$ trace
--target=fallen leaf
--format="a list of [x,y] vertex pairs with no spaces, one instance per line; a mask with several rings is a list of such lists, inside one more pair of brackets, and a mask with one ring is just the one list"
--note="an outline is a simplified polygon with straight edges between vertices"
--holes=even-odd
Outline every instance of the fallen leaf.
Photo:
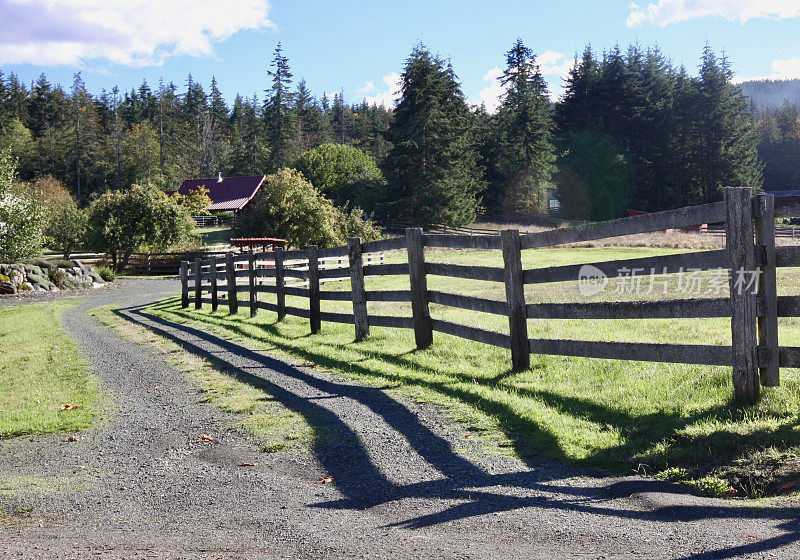
[[242,462],[237,465],[240,467],[248,467],[257,466],[260,464],[256,462],[255,463],[251,462]]
[[83,436],[72,435],[67,437],[64,441],[67,442],[76,442],[84,440]]
[[329,476],[324,476],[326,477],[321,477],[315,482],[313,483],[318,484],[329,484],[333,482],[333,477]]
[[781,485],[778,490],[778,493],[783,493],[788,491],[792,489],[796,486],[796,480],[791,480]]
[[471,434],[467,434],[466,433],[465,438],[471,438],[474,436]]
[[206,434],[199,434],[198,437],[201,440],[205,442],[214,442],[215,440],[214,438]]
[[76,406],[78,405],[73,405],[68,403],[66,404],[62,404],[61,406],[61,410],[74,410],[80,407]]
[[155,385],[154,390],[159,390],[163,388],[162,386],[156,386]]
[[318,366],[318,364],[308,361],[306,361],[302,363],[303,368],[304,367],[312,368],[317,368]]

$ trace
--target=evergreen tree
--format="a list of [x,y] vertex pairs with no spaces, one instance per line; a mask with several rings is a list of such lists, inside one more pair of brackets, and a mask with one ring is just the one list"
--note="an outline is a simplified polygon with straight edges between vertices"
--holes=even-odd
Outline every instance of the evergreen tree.
[[264,104],[264,120],[267,137],[271,149],[271,153],[268,167],[271,171],[275,171],[283,167],[291,158],[294,117],[292,107],[294,96],[290,89],[292,75],[287,58],[283,55],[281,43],[278,42],[268,75],[272,80],[272,85],[270,89],[264,91],[268,94]]
[[416,45],[407,60],[402,76],[401,98],[395,109],[394,119],[386,133],[393,146],[385,160],[389,184],[386,204],[389,216],[395,218],[409,218],[416,224],[440,223],[462,225],[474,221],[478,195],[484,188],[481,170],[477,164],[478,155],[475,146],[474,123],[452,67],[430,53],[423,45]]
[[551,142],[553,126],[546,83],[541,74],[532,51],[519,39],[506,54],[507,66],[501,79],[501,84],[506,87],[497,115],[498,142],[500,150],[499,173],[501,181],[495,186],[504,193],[494,198],[504,200],[504,209],[510,213],[537,213],[546,212],[547,198],[546,187],[550,186],[554,167],[554,150]]

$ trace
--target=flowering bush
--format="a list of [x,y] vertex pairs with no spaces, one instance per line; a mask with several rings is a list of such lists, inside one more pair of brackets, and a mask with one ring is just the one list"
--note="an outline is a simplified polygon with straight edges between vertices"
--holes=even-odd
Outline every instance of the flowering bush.
[[44,230],[47,224],[48,216],[46,209],[38,203],[24,187],[15,185],[13,181],[16,172],[17,160],[11,153],[11,147],[0,149],[0,260],[18,260],[38,256],[41,252],[44,242]]

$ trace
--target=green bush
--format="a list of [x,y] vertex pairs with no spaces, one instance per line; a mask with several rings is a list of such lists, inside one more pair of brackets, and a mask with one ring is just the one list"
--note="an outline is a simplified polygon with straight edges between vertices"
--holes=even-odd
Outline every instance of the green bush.
[[71,200],[52,210],[45,233],[50,247],[62,253],[65,259],[81,244],[85,241],[87,224],[87,214],[85,210],[79,208],[75,201]]
[[294,166],[317,190],[341,205],[355,205],[373,210],[379,190],[386,184],[384,178],[372,157],[356,148],[341,144],[324,144],[306,152],[297,160]]
[[29,258],[39,255],[44,244],[44,231],[48,217],[45,208],[40,204],[36,200],[24,186],[13,184],[18,161],[11,153],[11,147],[0,149],[0,259],[11,261]]
[[180,205],[172,198],[154,186],[132,185],[128,190],[112,191],[105,193],[93,201],[89,210],[88,221],[88,232],[91,245],[94,249],[111,255],[114,270],[117,272],[124,269],[132,253],[139,251],[161,251],[188,241],[193,237],[194,223],[187,208]]
[[95,269],[96,272],[100,277],[103,281],[107,282],[114,281],[116,277],[114,271],[110,268],[106,266],[102,266]]
[[348,237],[358,236],[365,240],[377,239],[380,233],[369,220],[364,219],[362,210],[358,209],[348,211],[338,208],[328,199],[323,196],[297,170],[283,169],[277,173],[269,176],[245,215],[239,218],[234,226],[235,235],[253,237],[277,237],[286,239],[290,246],[305,248],[312,245],[328,247],[344,244]]

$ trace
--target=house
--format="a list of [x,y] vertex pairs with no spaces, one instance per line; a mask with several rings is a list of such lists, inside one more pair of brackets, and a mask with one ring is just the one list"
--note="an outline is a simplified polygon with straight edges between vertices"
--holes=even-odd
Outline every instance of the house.
[[230,212],[239,213],[251,202],[266,179],[266,175],[230,177],[222,177],[220,172],[217,178],[199,179],[188,179],[183,182],[177,191],[173,191],[167,194],[179,193],[185,195],[202,186],[209,190],[208,195],[211,200],[211,204],[207,209],[210,213]]

